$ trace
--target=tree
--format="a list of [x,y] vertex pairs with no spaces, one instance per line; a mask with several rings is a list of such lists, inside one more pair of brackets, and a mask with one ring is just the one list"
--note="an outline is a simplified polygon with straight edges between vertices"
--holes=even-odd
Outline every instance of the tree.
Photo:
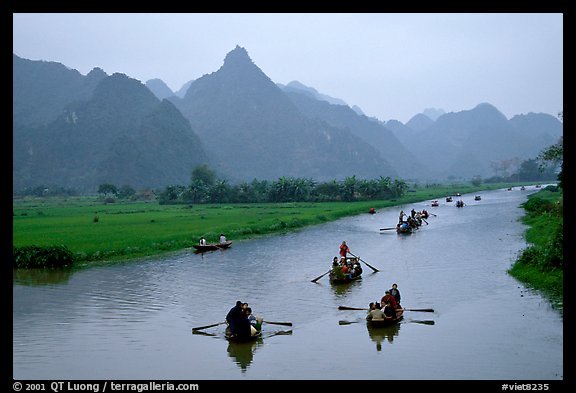
[[191,183],[194,184],[198,182],[202,183],[206,186],[210,187],[214,185],[216,181],[216,176],[215,172],[210,169],[207,164],[203,164],[195,167],[192,172],[191,177]]
[[116,186],[112,184],[106,183],[99,185],[98,192],[100,194],[104,194],[105,197],[109,195],[116,196],[118,195],[118,190]]

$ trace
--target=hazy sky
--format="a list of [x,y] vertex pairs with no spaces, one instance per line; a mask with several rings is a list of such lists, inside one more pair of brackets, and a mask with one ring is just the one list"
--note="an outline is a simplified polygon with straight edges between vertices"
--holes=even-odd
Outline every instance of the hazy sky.
[[13,14],[13,52],[22,58],[59,62],[86,75],[93,67],[100,67],[108,74],[120,72],[143,82],[155,78],[162,79],[174,92],[188,81],[216,71],[222,66],[225,55],[237,45],[244,47],[256,65],[275,82],[285,84],[296,80],[330,96],[342,99],[350,105],[357,105],[368,115],[384,121],[395,119],[405,122],[427,108],[440,108],[448,112],[467,110],[483,102],[490,102],[508,117],[529,112],[542,112],[554,115],[563,110],[563,15],[559,13],[467,13],[463,14],[407,13],[311,13],[195,13],[181,14],[159,13],[137,14],[69,13]]

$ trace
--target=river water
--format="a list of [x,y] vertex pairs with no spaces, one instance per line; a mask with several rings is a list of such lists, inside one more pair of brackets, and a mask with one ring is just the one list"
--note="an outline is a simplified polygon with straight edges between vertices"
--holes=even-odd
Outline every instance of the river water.
[[[72,273],[42,274],[15,273],[13,288],[13,375],[14,379],[251,380],[364,380],[381,379],[404,380],[563,380],[563,319],[540,294],[525,287],[505,272],[526,245],[522,235],[526,228],[519,220],[525,211],[519,206],[537,188],[529,187],[524,192],[517,188],[480,192],[482,199],[474,202],[473,195],[463,195],[464,209],[441,200],[438,207],[430,207],[430,201],[401,206],[303,229],[298,232],[246,241],[235,241],[230,249],[200,254],[187,251],[164,257],[91,268]],[[249,303],[255,314],[271,322],[292,322],[292,327],[265,323],[263,338],[252,344],[230,344],[224,337],[224,325],[204,329],[205,334],[192,334],[192,328],[221,322],[237,299]],[[369,329],[364,321],[365,311],[338,311],[340,305],[363,308],[380,298],[392,284],[397,282],[405,309],[433,308],[434,312],[405,311],[403,322],[392,328]],[[327,274],[315,283],[310,281],[328,270],[342,240],[346,240],[352,252],[380,272],[375,272],[365,263],[363,278],[345,286],[330,284]],[[415,234],[406,236],[378,229],[395,226],[400,209],[407,211],[427,209],[432,214]]]

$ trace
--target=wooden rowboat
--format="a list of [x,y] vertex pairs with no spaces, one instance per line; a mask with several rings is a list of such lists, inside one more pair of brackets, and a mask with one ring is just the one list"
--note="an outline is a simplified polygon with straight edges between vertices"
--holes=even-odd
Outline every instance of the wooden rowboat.
[[348,283],[354,281],[355,281],[361,278],[361,274],[350,276],[349,274],[338,276],[340,275],[336,275],[332,270],[329,275],[329,279],[331,283],[336,284],[341,284]]
[[240,336],[232,335],[232,334],[229,327],[226,327],[225,332],[225,338],[230,341],[233,342],[250,342],[255,341],[262,337],[262,330],[258,331],[255,335],[245,336]]
[[387,317],[383,319],[376,319],[366,318],[367,322],[370,327],[386,327],[394,325],[401,321],[403,318],[403,314],[404,310],[403,309],[399,309],[397,310],[396,311],[396,318],[393,318]]
[[204,245],[205,246],[199,245],[193,245],[193,246],[197,251],[201,252],[218,250],[219,249],[225,249],[230,247],[232,243],[232,241],[227,241],[224,243],[212,243]]

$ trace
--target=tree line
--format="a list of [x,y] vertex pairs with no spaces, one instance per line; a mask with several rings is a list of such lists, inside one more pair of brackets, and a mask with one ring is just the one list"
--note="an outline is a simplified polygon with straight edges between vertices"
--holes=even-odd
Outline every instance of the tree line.
[[281,177],[276,180],[254,180],[233,185],[224,179],[219,179],[214,172],[205,164],[194,168],[191,175],[191,181],[188,186],[180,185],[168,186],[158,194],[158,200],[160,204],[238,203],[291,202],[305,202],[348,201],[391,199],[400,197],[406,192],[408,185],[402,180],[381,176],[377,179],[357,179],[355,175],[348,177],[341,181],[333,180],[325,182],[317,182],[308,178]]

